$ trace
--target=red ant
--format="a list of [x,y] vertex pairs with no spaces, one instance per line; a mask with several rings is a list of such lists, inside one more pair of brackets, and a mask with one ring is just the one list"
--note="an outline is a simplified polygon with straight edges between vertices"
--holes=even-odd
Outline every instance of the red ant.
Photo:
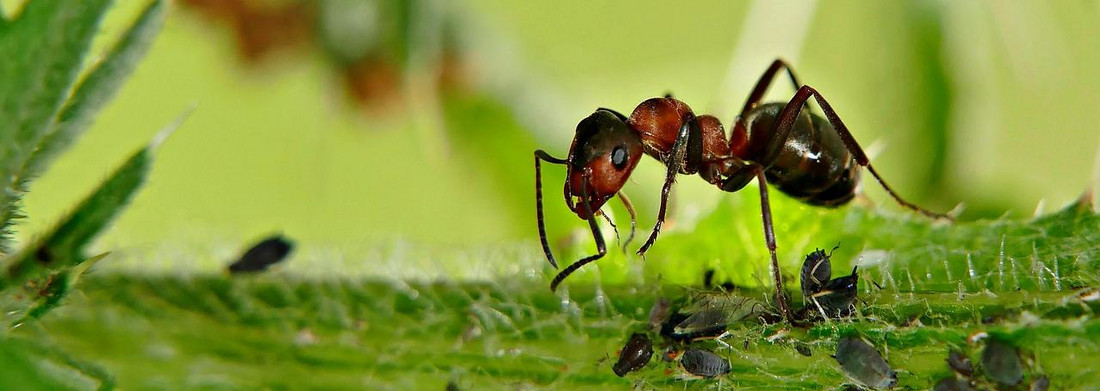
[[[595,219],[600,210],[611,197],[618,195],[630,213],[633,227],[636,216],[628,198],[620,190],[644,152],[668,166],[657,221],[649,237],[636,254],[643,255],[654,242],[664,222],[669,193],[677,174],[696,174],[727,193],[740,190],[755,178],[759,185],[765,241],[770,252],[771,266],[779,309],[788,320],[792,320],[790,308],[782,287],[767,188],[769,182],[788,195],[811,205],[833,207],[845,204],[853,198],[860,179],[860,167],[865,167],[891,196],[902,206],[934,218],[953,219],[948,215],[929,211],[903,199],[884,181],[870,164],[869,159],[827,101],[812,87],[800,84],[791,67],[777,58],[760,78],[735,122],[728,141],[719,119],[709,115],[696,116],[686,104],[669,96],[645,100],[627,117],[611,109],[600,108],[579,123],[567,159],[558,159],[541,150],[535,150],[537,216],[542,246],[550,264],[557,269],[557,263],[549,248],[543,220],[540,160],[567,166],[564,194],[567,205],[577,216],[588,221],[599,253],[581,259],[563,269],[551,282],[552,291],[575,270],[606,255],[606,247]],[[760,103],[776,74],[783,68],[798,91],[789,102]],[[804,109],[810,97],[815,98],[825,117]]]

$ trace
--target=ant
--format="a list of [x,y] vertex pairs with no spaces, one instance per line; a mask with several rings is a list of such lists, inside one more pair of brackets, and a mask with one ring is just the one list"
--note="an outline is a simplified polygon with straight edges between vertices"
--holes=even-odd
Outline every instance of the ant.
[[[677,174],[696,174],[725,192],[737,192],[754,179],[758,180],[765,242],[770,252],[771,266],[779,309],[789,321],[793,319],[780,277],[767,183],[772,183],[782,192],[810,205],[832,207],[843,205],[852,199],[860,182],[861,167],[865,167],[877,181],[900,205],[933,218],[954,219],[950,215],[928,211],[903,199],[885,182],[871,165],[867,156],[828,102],[812,87],[800,84],[789,64],[777,58],[762,75],[735,121],[728,141],[719,119],[709,115],[696,116],[686,104],[670,96],[645,100],[627,117],[611,109],[600,108],[579,123],[566,159],[555,158],[543,150],[535,150],[537,216],[542,247],[551,265],[558,268],[546,238],[542,206],[541,161],[567,166],[567,177],[564,187],[564,198],[571,211],[589,223],[598,251],[567,266],[550,282],[552,291],[575,270],[606,255],[606,247],[595,218],[598,214],[611,221],[600,209],[612,196],[618,196],[630,214],[633,228],[637,219],[632,205],[621,189],[643,154],[650,155],[667,166],[658,216],[652,232],[636,254],[643,255],[653,244],[664,222],[669,194]],[[784,69],[797,90],[790,102],[761,103],[765,93],[780,69]],[[824,117],[805,108],[812,96],[824,113]]]

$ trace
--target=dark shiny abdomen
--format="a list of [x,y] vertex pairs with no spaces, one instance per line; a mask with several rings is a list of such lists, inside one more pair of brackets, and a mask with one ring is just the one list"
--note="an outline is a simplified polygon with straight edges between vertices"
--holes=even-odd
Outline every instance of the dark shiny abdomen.
[[777,118],[786,103],[767,103],[759,106],[750,111],[745,118],[749,146],[743,159],[752,161],[767,167],[765,173],[768,181],[780,190],[794,198],[813,205],[832,206],[843,204],[852,199],[860,177],[860,168],[830,123],[824,118],[803,109],[778,154],[772,161],[762,161],[768,158],[763,156],[769,144],[778,140],[772,140]]

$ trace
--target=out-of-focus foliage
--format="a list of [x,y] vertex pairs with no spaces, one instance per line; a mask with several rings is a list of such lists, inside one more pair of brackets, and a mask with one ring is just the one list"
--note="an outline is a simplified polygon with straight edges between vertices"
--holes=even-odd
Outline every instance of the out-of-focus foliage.
[[[89,259],[84,252],[85,248],[124,207],[145,179],[151,160],[151,149],[162,141],[166,133],[149,147],[141,149],[101,183],[96,190],[51,229],[16,251],[10,251],[11,231],[17,218],[21,218],[19,203],[31,180],[35,178],[86,129],[95,115],[111,97],[144,53],[163,22],[165,2],[151,2],[105,55],[86,69],[84,62],[100,20],[111,4],[106,1],[74,4],[35,0],[25,5],[13,18],[0,25],[0,36],[4,37],[0,46],[6,65],[0,68],[0,107],[3,111],[0,139],[4,145],[0,158],[1,175],[6,181],[0,206],[3,256],[0,260],[0,338],[5,346],[23,346],[8,339],[9,328],[40,317],[60,304],[77,280],[99,256]],[[40,371],[25,371],[16,365],[5,369],[0,378],[10,386],[23,386],[23,378]],[[6,352],[15,364],[24,359],[16,348]]]

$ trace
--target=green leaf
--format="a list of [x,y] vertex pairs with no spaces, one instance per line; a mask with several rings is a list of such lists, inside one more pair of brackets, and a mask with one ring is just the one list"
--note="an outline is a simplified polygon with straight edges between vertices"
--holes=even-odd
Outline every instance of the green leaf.
[[0,335],[0,362],[5,364],[0,366],[0,389],[36,390],[87,389],[109,390],[114,388],[114,378],[96,364],[75,359],[65,352],[49,344],[41,339],[13,337]]
[[172,124],[160,132],[150,144],[133,155],[105,181],[100,186],[94,193],[82,202],[50,232],[7,259],[0,274],[0,291],[39,277],[51,272],[59,272],[79,264],[87,258],[82,254],[85,247],[123,208],[144,181],[151,164],[153,150],[173,131],[177,128],[190,112],[189,110]]
[[28,321],[39,319],[52,310],[60,305],[62,301],[91,266],[108,255],[110,253],[104,253],[93,257],[73,267],[67,268],[48,277],[43,283],[44,286],[40,288],[34,298],[35,303],[27,310],[25,316],[11,326],[16,327]]
[[76,2],[54,1],[29,1],[19,16],[12,23],[3,25],[0,35],[0,54],[4,59],[0,72],[0,183],[4,189],[0,196],[0,226],[7,227],[15,215],[14,206],[23,191],[18,187],[22,180],[18,175],[19,169],[37,146],[50,127],[56,114],[68,96],[74,82],[79,75],[83,59],[90,46],[100,21],[108,8],[108,0],[91,0]]
[[40,174],[59,152],[69,147],[72,143],[91,123],[92,119],[113,97],[147,51],[163,23],[166,4],[162,1],[156,1],[148,6],[121,39],[93,69],[80,81],[71,97],[65,104],[48,132],[19,172],[19,177],[24,178]]

